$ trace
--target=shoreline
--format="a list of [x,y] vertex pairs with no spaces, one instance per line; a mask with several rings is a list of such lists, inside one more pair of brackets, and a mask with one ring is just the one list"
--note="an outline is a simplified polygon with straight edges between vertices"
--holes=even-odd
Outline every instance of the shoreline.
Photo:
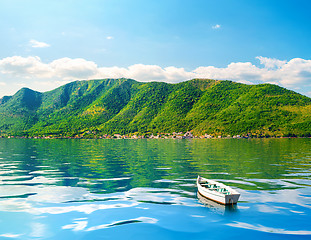
[[214,135],[206,134],[198,136],[194,135],[190,132],[182,133],[184,132],[174,133],[158,134],[157,135],[149,134],[140,135],[132,134],[123,134],[125,135],[117,134],[111,134],[113,135],[106,134],[98,136],[99,135],[87,135],[65,136],[54,136],[50,135],[46,136],[45,135],[39,136],[22,136],[10,135],[0,136],[0,138],[5,138],[9,139],[13,138],[20,139],[250,139],[273,138],[311,138],[311,136],[296,136],[292,133],[291,136],[272,136],[265,134],[259,134],[233,135],[234,136],[229,135],[225,136],[221,135]]

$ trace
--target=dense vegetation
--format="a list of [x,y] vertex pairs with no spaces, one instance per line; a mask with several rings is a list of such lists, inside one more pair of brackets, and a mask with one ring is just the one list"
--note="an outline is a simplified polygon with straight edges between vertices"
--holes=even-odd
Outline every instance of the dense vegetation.
[[227,81],[221,81],[205,79],[196,79],[176,84],[171,84],[155,82],[143,83],[128,79],[107,79],[103,80],[78,81],[67,84],[52,91],[40,93],[24,87],[13,96],[0,98],[0,127],[1,135],[31,136],[74,136],[94,137],[106,134],[135,134],[139,135],[190,131],[197,136],[205,134],[216,135],[229,135],[278,136],[311,136],[311,99],[307,97],[275,85],[266,84],[256,85],[248,85]]

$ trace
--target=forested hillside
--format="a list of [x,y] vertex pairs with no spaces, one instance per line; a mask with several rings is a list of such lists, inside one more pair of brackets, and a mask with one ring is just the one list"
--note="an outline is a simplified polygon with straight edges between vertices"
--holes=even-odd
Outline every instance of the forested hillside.
[[144,83],[129,79],[105,79],[103,80],[77,81],[70,83],[51,91],[42,93],[25,88],[21,89],[14,96],[0,98],[0,130],[2,136],[12,135],[16,136],[87,137],[97,137],[107,134],[134,134],[141,135],[191,131],[196,136],[207,134],[216,136],[221,135],[227,135],[278,136],[311,136],[311,99],[307,97],[275,85],[266,84],[256,85],[248,85],[227,81],[221,81],[205,79],[196,79],[176,84],[172,84],[157,82]]

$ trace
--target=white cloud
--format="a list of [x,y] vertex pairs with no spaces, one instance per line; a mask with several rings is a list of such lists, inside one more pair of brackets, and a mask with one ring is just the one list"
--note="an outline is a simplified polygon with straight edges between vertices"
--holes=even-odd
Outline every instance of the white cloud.
[[270,58],[260,56],[256,57],[256,58],[260,60],[260,63],[264,65],[266,69],[267,68],[271,69],[274,68],[280,68],[286,64],[286,63],[285,59],[284,61],[273,58]]
[[241,80],[236,82],[241,83],[249,85],[254,85],[254,83],[246,80]]
[[34,48],[43,48],[50,47],[50,44],[48,44],[44,42],[40,42],[36,40],[33,39],[29,41],[30,46]]
[[217,68],[212,66],[206,67],[200,67],[192,71],[198,74],[199,77],[211,78],[216,79],[223,79],[237,81],[246,81],[277,84],[286,87],[291,88],[298,87],[307,86],[308,83],[311,83],[311,60],[307,60],[298,58],[291,59],[290,61],[285,61],[274,59],[262,57],[257,57],[263,67],[258,67],[249,62],[245,62],[231,63],[225,68]]
[[49,90],[53,87],[58,86],[73,80],[112,78],[131,78],[142,82],[155,81],[162,81],[172,83],[176,83],[195,78],[204,78],[224,80],[230,80],[247,84],[266,83],[271,83],[286,87],[297,91],[300,89],[305,94],[311,91],[311,60],[307,60],[299,58],[295,58],[288,61],[264,57],[256,57],[259,61],[261,65],[257,66],[250,62],[233,62],[222,68],[211,66],[202,66],[192,70],[188,71],[183,68],[173,67],[175,66],[164,67],[153,65],[136,64],[126,67],[100,67],[94,62],[79,58],[74,59],[68,58],[61,58],[45,64],[39,57],[33,56],[26,57],[16,56],[0,59],[0,68],[1,80],[0,85],[5,86],[5,78],[19,79],[19,83],[31,83],[36,86],[40,86],[42,91]]
[[115,38],[112,36],[107,36],[106,38],[107,40],[111,40]]
[[279,75],[281,75],[280,83],[286,86],[293,85],[301,83],[311,83],[311,60],[305,60],[300,58],[296,58],[291,60],[284,65],[280,71]]
[[214,29],[220,29],[221,27],[221,25],[219,24],[217,24],[211,27]]
[[48,64],[51,69],[51,73],[55,73],[53,77],[58,77],[58,78],[66,80],[71,79],[86,79],[90,77],[95,75],[98,71],[98,66],[94,62],[85,60],[86,59],[78,58],[74,59],[66,58],[62,58],[54,61],[49,64]]
[[247,81],[252,80],[260,80],[261,76],[261,69],[257,68],[256,66],[249,62],[240,62],[236,63],[231,63],[225,68],[217,68],[212,66],[204,67],[200,67],[192,71],[200,78],[207,78],[225,80],[234,80],[239,81],[243,80]]
[[162,81],[172,83],[180,82],[189,79],[193,78],[197,75],[192,72],[188,72],[183,68],[169,67],[163,68],[159,66],[155,65],[134,64],[126,68],[113,67],[107,68],[107,67],[97,69],[99,70],[96,75],[96,78],[118,78],[122,77],[135,79],[139,81],[145,82],[154,81]]
[[47,64],[42,63],[41,59],[38,57],[26,57],[15,56],[11,57],[8,57],[1,60],[0,61],[0,72],[4,74],[8,74],[12,75],[16,77],[23,77],[27,79],[28,78],[39,77],[47,78],[51,75],[52,71],[51,67]]

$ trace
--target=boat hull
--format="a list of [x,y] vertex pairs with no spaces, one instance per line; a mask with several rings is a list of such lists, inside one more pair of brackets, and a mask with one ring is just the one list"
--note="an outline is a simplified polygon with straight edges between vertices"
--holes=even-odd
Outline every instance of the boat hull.
[[[223,184],[219,183],[218,182],[206,179],[199,176],[197,180],[197,182],[198,192],[203,196],[218,203],[226,205],[235,204],[237,203],[240,196],[240,193]],[[225,189],[231,193],[229,194],[224,194],[220,192],[214,190],[210,190],[210,189],[203,186],[201,184],[202,181],[207,181],[216,185],[220,187]]]

